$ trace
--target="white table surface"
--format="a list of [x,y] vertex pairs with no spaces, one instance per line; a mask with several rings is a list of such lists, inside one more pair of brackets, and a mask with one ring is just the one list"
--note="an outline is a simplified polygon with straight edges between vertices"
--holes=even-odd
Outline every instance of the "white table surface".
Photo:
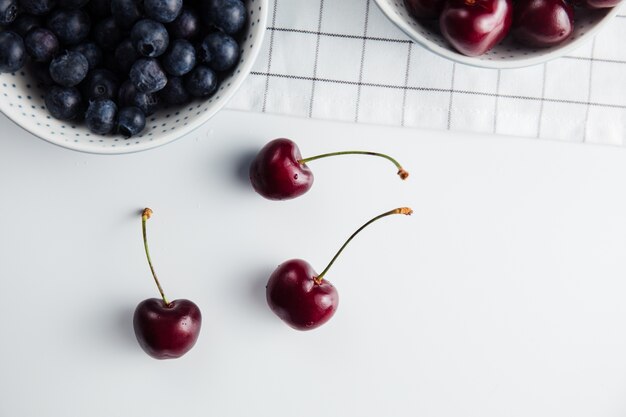
[[[36,139],[2,117],[0,121],[0,417],[254,416],[259,417],[368,416],[473,417],[624,417],[626,409],[626,149],[312,121],[224,111],[200,130],[170,145],[144,153],[114,157],[75,153]],[[341,302],[336,316],[321,329],[303,334],[290,329],[267,309],[263,285],[275,266],[288,258],[303,257],[320,271],[345,238],[367,218],[398,205],[411,205],[416,213],[410,218],[395,216],[373,226],[349,247],[327,278],[337,286]],[[155,361],[139,349],[132,330],[132,312],[139,301],[157,295],[142,251],[139,210],[146,205],[155,209],[149,232],[156,269],[170,298],[190,298],[201,307],[205,320],[197,346],[181,360]],[[247,160],[269,139],[283,136],[296,139],[305,155],[348,148],[387,151],[397,156],[412,175],[408,182],[399,181],[386,161],[354,156],[310,163],[317,180],[311,192],[292,202],[269,202],[254,193],[246,181]]]

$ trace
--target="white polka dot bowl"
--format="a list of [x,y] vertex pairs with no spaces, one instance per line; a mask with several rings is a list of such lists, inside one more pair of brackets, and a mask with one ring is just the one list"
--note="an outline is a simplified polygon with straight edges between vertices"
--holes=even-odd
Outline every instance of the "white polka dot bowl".
[[482,56],[472,57],[466,56],[456,51],[445,39],[441,34],[436,20],[431,22],[423,22],[417,21],[407,12],[403,0],[375,0],[378,6],[387,17],[413,40],[427,49],[441,56],[460,63],[478,67],[501,69],[523,67],[540,64],[562,56],[581,46],[589,40],[618,14],[618,10],[624,2],[613,8],[597,10],[575,9],[575,26],[573,35],[565,42],[551,48],[527,48],[518,44],[509,36],[498,45]]
[[67,148],[84,152],[102,154],[118,154],[136,152],[151,149],[171,142],[185,135],[204,124],[222,108],[236,92],[250,72],[261,48],[266,28],[267,18],[268,0],[245,0],[248,13],[247,27],[241,36],[241,55],[240,62],[228,76],[223,79],[215,95],[205,100],[195,100],[185,106],[166,108],[146,118],[146,128],[138,135],[129,139],[116,135],[108,135],[102,136],[91,133],[83,123],[75,123],[57,120],[48,114],[43,98],[44,92],[28,72],[28,66],[16,73],[0,74],[0,111],[14,122],[33,134],[49,142]]

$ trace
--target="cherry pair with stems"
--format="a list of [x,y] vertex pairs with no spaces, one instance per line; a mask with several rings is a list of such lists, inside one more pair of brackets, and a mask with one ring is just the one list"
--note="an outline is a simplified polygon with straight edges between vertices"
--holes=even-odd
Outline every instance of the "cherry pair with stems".
[[[353,233],[342,246],[322,272],[318,275],[309,263],[300,259],[289,260],[280,265],[270,276],[266,289],[267,302],[271,310],[287,324],[296,330],[311,330],[327,322],[334,314],[338,305],[338,294],[336,289],[325,277],[330,268],[352,239],[370,224],[385,217],[397,214],[410,215],[413,211],[407,207],[401,207],[383,213],[371,219]],[[146,353],[157,359],[177,358],[188,352],[195,344],[200,333],[202,317],[199,307],[190,300],[182,299],[168,301],[157,277],[150,256],[147,240],[146,225],[153,213],[151,209],[147,208],[142,211],[142,230],[145,252],[151,272],[162,299],[153,298],[142,301],[135,310],[133,324],[137,340]],[[250,169],[250,179],[255,190],[267,199],[280,200],[294,198],[301,195],[310,189],[313,183],[313,175],[306,163],[314,160],[336,155],[357,154],[376,156],[388,159],[396,165],[400,177],[405,180],[409,175],[395,159],[380,153],[357,151],[331,153],[303,159],[295,143],[287,139],[277,139],[267,144],[254,159]]]

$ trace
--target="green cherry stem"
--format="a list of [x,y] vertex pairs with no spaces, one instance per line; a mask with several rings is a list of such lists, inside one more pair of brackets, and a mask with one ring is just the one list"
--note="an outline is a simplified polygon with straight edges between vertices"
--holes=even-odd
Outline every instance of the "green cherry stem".
[[142,213],[142,232],[145,252],[151,272],[160,294],[164,302],[166,307],[171,305],[166,298],[164,292],[156,275],[151,259],[148,246],[146,228],[147,220],[152,216],[153,212],[150,208],[145,208]]
[[321,284],[325,275],[332,266],[336,260],[347,246],[360,232],[371,224],[382,218],[392,215],[398,214],[409,215],[413,213],[412,209],[405,207],[401,207],[389,211],[379,215],[373,218],[367,222],[358,229],[351,235],[334,256],[324,270],[318,276],[313,279],[317,285]]
[[385,154],[373,152],[365,151],[342,151],[338,152],[322,154],[307,158],[301,159],[298,162],[301,164],[305,164],[312,161],[324,158],[333,156],[346,155],[364,155],[380,157],[384,158],[388,160],[394,164],[398,170],[397,173],[402,180],[408,179],[409,175],[408,171],[404,170],[398,161],[391,157]]

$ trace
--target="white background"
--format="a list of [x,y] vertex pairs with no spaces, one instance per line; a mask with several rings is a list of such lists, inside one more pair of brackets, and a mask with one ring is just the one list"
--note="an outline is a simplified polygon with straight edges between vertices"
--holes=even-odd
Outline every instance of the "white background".
[[[336,416],[504,417],[513,416],[624,417],[626,406],[626,149],[311,121],[224,111],[200,130],[170,145],[140,154],[104,157],[65,150],[36,139],[2,117],[0,148],[0,417],[256,416],[289,417]],[[327,277],[338,288],[341,302],[337,314],[327,325],[306,334],[288,328],[266,308],[264,288],[268,276],[279,263],[293,257],[305,258],[320,271],[345,238],[365,220],[401,204],[414,207],[413,217],[393,216],[374,225],[353,242]],[[132,330],[132,313],[139,301],[157,295],[142,251],[139,211],[148,205],[156,212],[148,227],[155,266],[170,299],[188,298],[200,305],[205,320],[197,347],[180,360],[156,361],[140,351]],[[351,148],[386,151],[398,157],[412,175],[408,182],[399,181],[391,164],[364,156],[311,162],[317,181],[308,195],[289,202],[268,202],[252,191],[245,177],[250,156],[269,140],[282,135],[297,140],[304,155]]]

